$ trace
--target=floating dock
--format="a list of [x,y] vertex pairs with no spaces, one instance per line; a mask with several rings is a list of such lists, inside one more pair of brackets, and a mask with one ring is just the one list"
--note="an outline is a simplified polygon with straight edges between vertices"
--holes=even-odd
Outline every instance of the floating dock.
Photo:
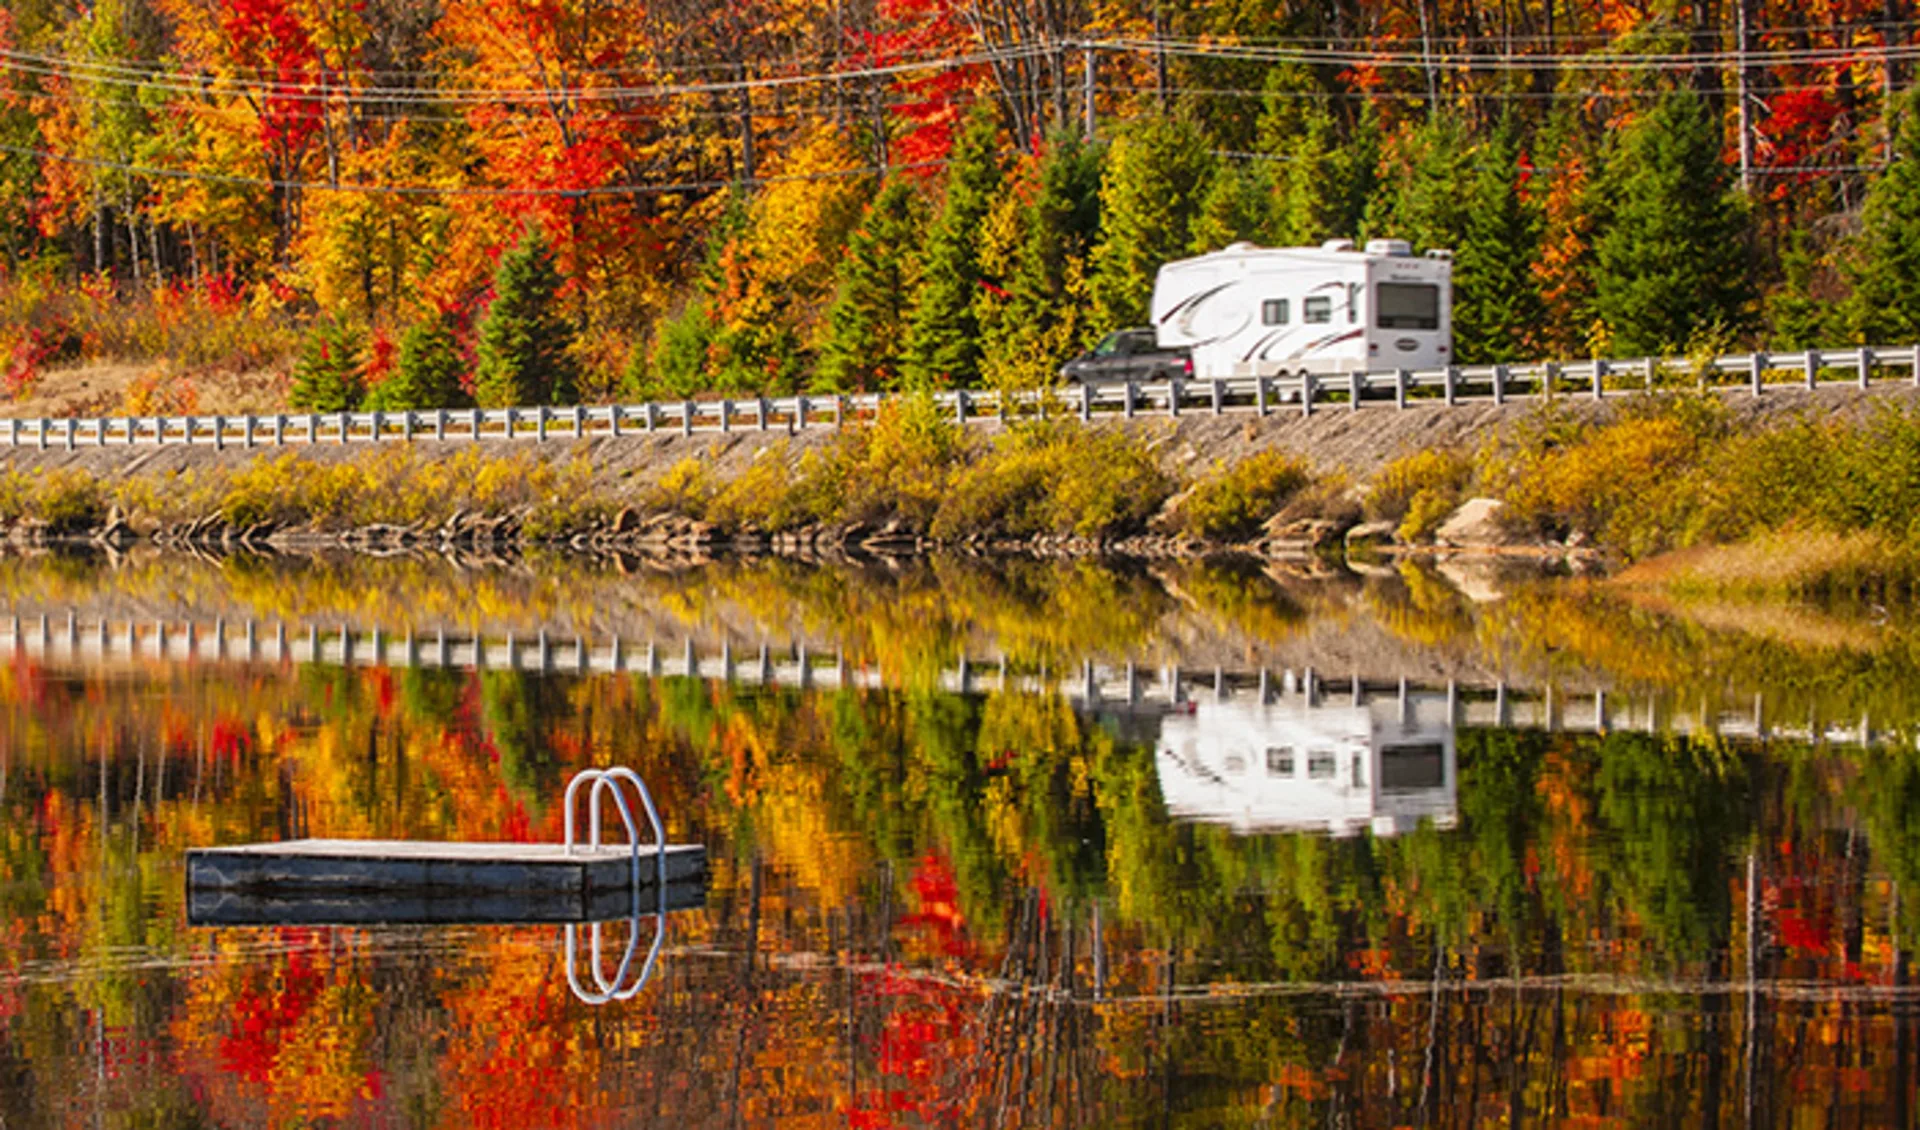
[[700,845],[642,846],[636,853],[630,845],[588,847],[549,843],[482,843],[305,839],[189,850],[187,854],[189,909],[200,908],[211,918],[224,918],[217,908],[255,905],[263,916],[269,906],[316,916],[333,915],[330,921],[586,921],[630,913],[636,891],[654,892],[663,877],[668,888],[704,885],[706,848]]

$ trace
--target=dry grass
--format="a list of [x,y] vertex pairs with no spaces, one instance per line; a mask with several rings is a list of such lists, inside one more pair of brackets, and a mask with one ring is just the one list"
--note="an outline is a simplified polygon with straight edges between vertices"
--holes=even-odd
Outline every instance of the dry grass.
[[1912,594],[1920,577],[1920,563],[1912,552],[1874,532],[1837,533],[1814,529],[1791,528],[1763,533],[1734,544],[1695,547],[1661,555],[1634,564],[1612,579],[1615,587],[1658,589],[1683,597],[1744,595],[1753,597],[1876,596],[1892,593]]

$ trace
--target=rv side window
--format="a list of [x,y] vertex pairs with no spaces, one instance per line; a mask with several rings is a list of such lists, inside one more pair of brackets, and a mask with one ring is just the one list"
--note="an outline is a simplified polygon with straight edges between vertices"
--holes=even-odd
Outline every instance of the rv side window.
[[1310,324],[1324,324],[1331,322],[1332,305],[1331,298],[1324,296],[1314,296],[1303,299],[1303,322]]
[[1269,776],[1292,777],[1294,772],[1294,751],[1292,747],[1270,747],[1265,751],[1267,768]]
[[1262,304],[1262,323],[1269,326],[1284,325],[1289,322],[1289,301],[1283,298],[1264,300]]
[[1308,756],[1308,775],[1310,779],[1334,779],[1337,766],[1335,753],[1327,750],[1314,750]]
[[1375,290],[1376,324],[1379,328],[1429,330],[1437,330],[1439,326],[1439,286],[1428,284],[1380,283]]

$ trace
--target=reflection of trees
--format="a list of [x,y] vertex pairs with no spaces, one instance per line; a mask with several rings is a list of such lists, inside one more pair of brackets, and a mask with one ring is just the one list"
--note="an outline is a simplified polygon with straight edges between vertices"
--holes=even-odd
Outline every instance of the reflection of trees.
[[[1688,1123],[1740,1099],[1748,1015],[1775,1098],[1816,1111],[1830,1094],[1884,1094],[1900,1086],[1891,1047],[1904,1031],[1876,1004],[1785,997],[1752,1011],[1741,994],[1694,989],[1744,977],[1746,853],[1758,855],[1760,982],[1871,986],[1896,982],[1919,914],[1883,880],[1916,889],[1920,758],[1907,749],[1874,760],[1780,743],[1763,751],[1630,735],[1460,733],[1460,826],[1393,837],[1247,836],[1167,820],[1150,750],[1076,714],[1058,697],[743,689],[710,680],[546,679],[509,671],[428,677],[319,668],[305,676],[60,678],[0,668],[0,990],[0,1087],[34,1105],[91,1087],[92,1048],[170,1069],[117,1083],[115,1125],[179,1125],[199,1094],[286,1120],[410,1103],[424,1125],[529,1120],[721,1124],[710,1081],[724,1080],[745,1124],[789,1115],[841,1116],[903,1090],[928,1116],[1017,1124],[1241,1123],[1462,1124],[1524,1108],[1547,1123],[1625,1124],[1670,1109]],[[628,1012],[580,1013],[554,979],[548,933],[503,931],[414,940],[348,930],[302,938],[180,931],[179,851],[186,845],[273,835],[287,810],[308,811],[315,834],[555,837],[557,790],[574,768],[608,760],[641,766],[679,837],[711,844],[715,875],[706,910],[680,917],[659,990]],[[1167,998],[1168,984],[1246,994],[1238,1001]],[[54,962],[61,976],[24,983],[8,976],[28,962]],[[1099,915],[1103,1001],[1092,1005]]]

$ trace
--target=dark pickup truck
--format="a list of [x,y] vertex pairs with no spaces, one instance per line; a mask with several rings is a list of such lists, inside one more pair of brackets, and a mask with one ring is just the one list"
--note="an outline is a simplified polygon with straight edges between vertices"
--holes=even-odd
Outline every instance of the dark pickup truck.
[[1193,370],[1191,355],[1186,349],[1163,349],[1157,343],[1155,331],[1150,326],[1119,330],[1109,334],[1091,350],[1067,362],[1061,369],[1062,378],[1072,383],[1095,384],[1132,381],[1146,382],[1191,377]]

